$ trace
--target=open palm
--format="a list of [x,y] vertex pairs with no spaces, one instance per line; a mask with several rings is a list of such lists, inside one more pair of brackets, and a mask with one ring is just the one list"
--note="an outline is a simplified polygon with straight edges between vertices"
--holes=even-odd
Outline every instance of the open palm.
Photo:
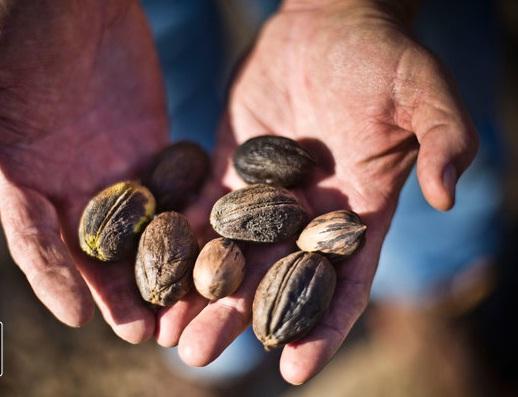
[[[291,383],[302,383],[318,372],[337,350],[366,306],[382,243],[396,207],[400,190],[416,159],[418,176],[424,194],[431,205],[440,210],[447,210],[453,205],[455,183],[476,152],[477,140],[473,129],[434,58],[402,32],[391,16],[365,1],[352,1],[308,9],[286,7],[267,24],[237,77],[230,97],[229,112],[216,154],[216,179],[206,190],[204,198],[189,212],[194,224],[201,224],[213,200],[226,189],[235,189],[243,185],[229,164],[232,152],[236,145],[254,136],[265,134],[278,134],[298,140],[317,156],[320,166],[312,179],[297,192],[315,215],[336,209],[349,208],[357,212],[368,226],[365,245],[357,255],[337,267],[338,283],[332,305],[318,327],[303,339],[284,348],[280,365],[283,376]],[[166,345],[179,343],[180,356],[191,365],[204,365],[213,360],[249,324],[255,288],[268,267],[293,247],[287,244],[273,247],[254,247],[247,251],[247,279],[235,295],[207,305],[201,298],[191,297],[165,312],[160,321],[159,342]]]
[[6,19],[0,40],[0,172],[1,219],[12,256],[26,275],[36,294],[59,319],[72,326],[79,326],[91,317],[93,310],[92,295],[104,317],[118,335],[131,342],[139,342],[152,335],[155,323],[154,315],[141,301],[135,288],[132,264],[107,265],[88,260],[78,249],[77,234],[78,220],[87,201],[96,191],[117,180],[132,178],[167,141],[167,129],[161,79],[152,41],[143,15],[137,2],[113,1],[108,5],[98,0],[81,2],[15,2]]

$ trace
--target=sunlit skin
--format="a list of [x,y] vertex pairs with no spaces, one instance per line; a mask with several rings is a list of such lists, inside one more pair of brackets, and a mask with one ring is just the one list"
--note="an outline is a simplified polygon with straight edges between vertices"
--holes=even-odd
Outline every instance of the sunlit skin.
[[0,215],[12,257],[24,272],[38,297],[58,319],[71,326],[81,326],[92,316],[95,300],[105,319],[120,337],[132,343],[140,342],[152,336],[155,324],[154,314],[141,301],[135,286],[132,263],[110,265],[90,260],[79,252],[77,230],[82,209],[93,194],[112,182],[133,177],[168,140],[162,82],[153,44],[144,15],[135,2],[112,1],[107,8],[104,1],[72,2],[40,2],[36,5],[30,0],[15,2],[0,37]]
[[[458,177],[471,161],[476,151],[477,141],[469,120],[462,109],[436,60],[407,36],[393,18],[366,1],[342,1],[331,4],[312,7],[289,4],[264,27],[254,48],[244,63],[231,92],[227,121],[222,130],[215,158],[217,162],[215,179],[205,192],[205,201],[188,211],[194,224],[201,225],[212,199],[211,194],[221,194],[220,182],[226,189],[235,189],[243,185],[228,162],[235,144],[260,134],[280,134],[306,143],[320,157],[322,166],[298,193],[314,215],[343,207],[356,211],[368,225],[366,244],[356,256],[338,267],[337,289],[330,309],[316,329],[307,337],[284,348],[280,362],[281,373],[288,382],[300,384],[316,374],[335,353],[366,306],[382,243],[391,221],[402,185],[416,160],[419,181],[428,203],[440,210],[448,210],[454,204],[454,186]],[[215,358],[249,323],[255,288],[266,268],[289,250],[279,246],[269,250],[265,246],[247,251],[247,277],[244,285],[235,295],[206,306],[199,298],[193,297],[164,313],[159,323],[158,341],[166,346],[178,343],[180,356],[190,365],[205,365]],[[324,150],[313,141],[324,143]]]
[[[154,314],[137,296],[131,262],[110,266],[91,261],[78,252],[76,231],[81,211],[91,194],[115,180],[133,178],[168,141],[163,91],[154,49],[142,12],[135,2],[111,2],[107,10],[100,0],[81,3],[65,2],[60,11],[45,3],[31,8],[29,0],[17,2],[19,9],[6,19],[10,27],[0,38],[0,214],[11,254],[29,280],[37,296],[62,322],[80,327],[91,317],[94,299],[105,318],[119,336],[135,344],[155,334],[160,345],[178,345],[182,360],[197,367],[213,361],[250,322],[254,290],[268,266],[293,248],[289,243],[270,247],[255,247],[247,249],[247,274],[243,284],[234,295],[210,304],[193,293],[173,306]],[[214,175],[187,214],[200,237],[207,234],[210,206],[223,192],[243,185],[228,162],[236,145],[257,134],[279,134],[297,139],[315,152],[321,166],[297,193],[313,215],[340,208],[354,209],[368,226],[366,244],[350,261],[338,266],[338,282],[331,308],[314,331],[303,340],[284,347],[279,370],[287,381],[299,385],[315,375],[332,357],[367,304],[382,242],[397,204],[400,189],[416,159],[419,182],[429,204],[442,211],[454,205],[454,184],[476,154],[477,142],[473,128],[436,60],[406,35],[395,18],[368,0],[288,2],[266,25],[235,80],[215,155]]]

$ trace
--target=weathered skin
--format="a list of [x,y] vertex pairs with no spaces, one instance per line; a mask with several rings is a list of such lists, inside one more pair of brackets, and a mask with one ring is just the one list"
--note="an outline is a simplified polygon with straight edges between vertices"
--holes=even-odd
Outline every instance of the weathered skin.
[[195,264],[193,274],[194,284],[197,290],[201,295],[210,300],[216,300],[232,294],[239,288],[243,279],[245,272],[245,257],[236,243],[231,240],[224,238],[216,238],[207,243],[200,252]]
[[276,348],[304,337],[317,323],[328,307],[333,296],[336,283],[336,273],[330,262],[324,257],[318,254],[299,251],[281,259],[274,264],[266,274],[257,288],[253,303],[253,328],[256,335],[267,350]]
[[308,224],[301,233],[297,242],[298,247],[302,250],[310,252],[316,252],[331,255],[335,258],[350,256],[359,248],[363,241],[367,226],[362,223],[358,215],[351,211],[343,210],[338,210],[327,213],[317,217]]
[[304,149],[295,141],[291,139],[279,136],[270,135],[266,135],[249,139],[238,147],[234,155],[234,166],[238,173],[245,182],[250,183],[261,183],[274,184],[288,187],[300,184],[313,168],[315,162],[309,153]]
[[105,189],[96,195],[87,205],[81,217],[79,229],[79,239],[81,248],[85,253],[102,261],[115,261],[123,259],[136,247],[138,235],[153,215],[155,210],[155,200],[148,189],[135,182],[126,181],[117,183]]
[[173,144],[166,148],[159,156],[146,182],[157,201],[157,207],[162,211],[180,210],[193,199],[202,186],[209,173],[210,160],[206,152],[197,144],[185,141]]
[[294,195],[285,189],[264,184],[257,184],[231,192],[219,199],[213,206],[210,217],[210,222],[215,231],[222,236],[230,239],[259,242],[272,243],[286,240],[299,232],[307,220],[306,212]]
[[144,300],[156,305],[167,306],[171,305],[186,294],[192,287],[192,271],[198,251],[197,242],[186,218],[180,214],[172,211],[162,213],[153,219],[145,229],[140,239],[135,266],[135,275],[138,288]]

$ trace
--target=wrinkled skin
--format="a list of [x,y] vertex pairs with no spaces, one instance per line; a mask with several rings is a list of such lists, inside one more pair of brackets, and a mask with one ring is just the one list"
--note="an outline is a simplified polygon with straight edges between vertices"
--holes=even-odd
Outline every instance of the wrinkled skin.
[[155,323],[153,313],[143,304],[136,289],[132,266],[129,262],[110,266],[89,259],[79,251],[77,232],[81,212],[92,195],[114,181],[132,179],[167,142],[167,130],[163,89],[154,48],[144,15],[135,1],[110,1],[109,5],[99,0],[76,2],[56,0],[35,2],[27,0],[12,1],[11,13],[3,19],[4,27],[0,36],[0,175],[1,219],[12,257],[24,272],[38,297],[58,319],[71,326],[81,326],[92,316],[94,299],[105,319],[119,336],[132,343],[143,341],[153,334]]
[[[243,185],[229,164],[235,145],[260,134],[277,134],[325,143],[309,149],[316,154],[321,168],[299,193],[314,215],[346,207],[358,213],[368,226],[365,246],[346,266],[339,266],[336,292],[329,311],[308,337],[284,347],[279,367],[286,381],[299,385],[315,375],[333,356],[365,308],[383,240],[395,209],[400,189],[417,157],[417,174],[426,199],[436,209],[447,210],[454,204],[454,184],[475,155],[477,143],[474,131],[436,60],[404,33],[395,19],[369,0],[317,1],[292,0],[266,25],[236,79],[231,92],[229,110],[216,153],[214,177],[187,215],[200,234],[206,229],[211,205],[223,192]],[[130,263],[108,268],[90,261],[78,252],[76,233],[80,212],[92,194],[113,181],[133,177],[166,142],[166,122],[162,89],[154,50],[140,9],[134,2],[92,0],[81,2],[12,0],[18,10],[5,19],[11,24],[0,36],[0,215],[12,256],[25,273],[36,294],[60,320],[75,327],[85,323],[93,313],[93,297],[107,321],[119,336],[135,344],[153,334],[155,320],[137,295]],[[200,366],[214,360],[249,323],[254,292],[267,267],[294,247],[278,244],[270,248],[246,252],[250,270],[237,293],[211,304],[194,294],[159,312],[156,324],[157,342],[167,346],[179,344],[179,354],[188,364]]]
[[[356,212],[368,226],[365,245],[350,261],[338,267],[336,292],[329,310],[315,329],[303,339],[284,347],[280,361],[280,371],[287,381],[294,384],[303,383],[320,371],[342,344],[353,325],[366,307],[383,240],[391,222],[401,188],[416,160],[418,178],[425,197],[432,206],[440,210],[447,210],[453,205],[455,185],[459,176],[471,162],[477,149],[475,132],[438,63],[431,55],[407,36],[393,16],[380,9],[374,2],[350,0],[337,2],[289,2],[264,28],[235,81],[231,93],[227,120],[219,141],[215,181],[204,191],[204,200],[190,210],[192,223],[201,225],[212,200],[223,190],[237,188],[243,185],[227,161],[235,145],[260,134],[281,134],[297,140],[316,140],[326,145],[307,145],[322,167],[299,192],[314,215],[346,207]],[[178,344],[180,356],[190,365],[201,366],[210,363],[249,324],[254,291],[266,269],[286,252],[287,247],[277,246],[268,251],[263,248],[246,252],[249,272],[237,294],[207,305],[195,297],[161,315],[157,341],[164,345]]]

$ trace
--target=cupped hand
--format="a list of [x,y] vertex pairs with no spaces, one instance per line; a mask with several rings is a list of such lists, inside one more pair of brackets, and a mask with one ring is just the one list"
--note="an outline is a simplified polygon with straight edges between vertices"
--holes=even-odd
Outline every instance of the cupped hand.
[[27,0],[15,0],[0,9],[0,214],[8,245],[13,258],[26,275],[37,296],[58,319],[71,326],[81,326],[92,316],[94,299],[106,320],[120,337],[134,343],[144,340],[153,334],[155,323],[154,314],[143,303],[136,290],[132,263],[106,264],[90,260],[78,250],[77,227],[82,210],[88,200],[94,193],[112,182],[136,177],[149,160],[167,142],[167,126],[162,82],[152,40],[143,14],[137,2],[125,0],[106,2],[99,0],[75,2],[57,0],[34,2]]
[[[312,377],[331,359],[366,306],[382,243],[389,227],[402,186],[417,158],[417,174],[424,195],[431,205],[440,210],[448,210],[454,203],[455,185],[459,177],[472,160],[477,148],[477,137],[470,122],[437,60],[407,35],[395,16],[375,2],[350,0],[338,2],[288,1],[278,14],[267,23],[237,77],[230,95],[228,117],[216,153],[215,180],[206,190],[202,200],[189,211],[194,224],[200,225],[215,198],[226,190],[243,186],[228,162],[235,145],[260,134],[279,134],[299,141],[315,154],[320,165],[313,178],[297,192],[314,215],[337,209],[348,208],[357,212],[368,226],[365,244],[359,253],[337,267],[338,283],[331,307],[318,326],[307,337],[284,347],[280,363],[281,373],[288,382],[300,384]],[[247,251],[247,278],[236,294],[208,305],[195,294],[162,313],[159,324],[158,341],[165,345],[179,344],[180,355],[189,364],[199,366],[211,362],[249,324],[255,288],[268,267],[293,246],[256,247]]]

